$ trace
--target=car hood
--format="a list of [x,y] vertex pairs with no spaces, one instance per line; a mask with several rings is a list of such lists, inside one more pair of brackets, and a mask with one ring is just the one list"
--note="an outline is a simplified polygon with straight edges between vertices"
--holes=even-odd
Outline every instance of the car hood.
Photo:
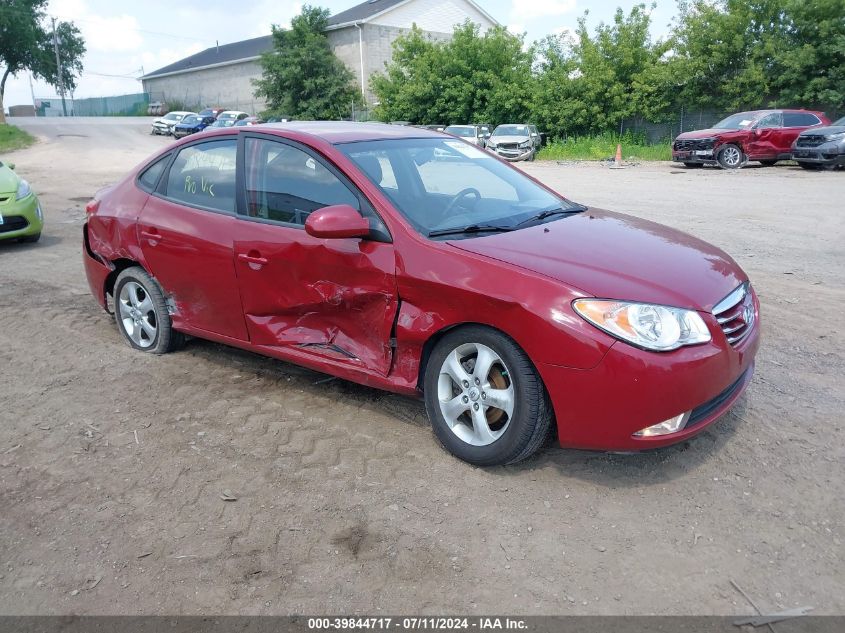
[[747,278],[739,266],[723,251],[690,235],[653,222],[597,209],[591,209],[583,213],[568,216],[556,221],[511,232],[449,242],[453,247],[512,264],[542,274],[597,297],[646,302],[691,309],[709,311]]
[[697,130],[683,133],[677,136],[675,140],[683,140],[698,139],[716,137],[727,134],[746,131],[741,129],[727,129],[711,128],[709,129]]
[[490,142],[497,144],[502,143],[522,143],[527,141],[531,138],[529,136],[511,135],[506,136],[494,136],[490,138]]
[[800,136],[811,135],[820,135],[824,136],[836,134],[845,133],[845,126],[826,126],[824,127],[814,127],[806,130],[801,133]]
[[0,193],[4,194],[17,192],[18,187],[20,180],[19,176],[13,171],[3,164],[0,168]]

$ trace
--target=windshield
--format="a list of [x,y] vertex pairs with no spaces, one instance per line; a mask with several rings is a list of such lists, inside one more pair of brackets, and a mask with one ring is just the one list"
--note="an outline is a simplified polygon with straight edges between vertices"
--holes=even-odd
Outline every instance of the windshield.
[[236,119],[240,115],[237,113],[229,113],[223,112],[225,113],[221,113],[218,117],[218,120],[229,120]]
[[[515,169],[477,148],[456,139],[399,139],[349,143],[337,145],[384,193],[408,221],[422,234],[428,236],[433,232],[474,225],[480,226],[513,227],[545,211],[558,210],[576,210],[580,207],[548,191]],[[480,237],[478,233],[458,233],[449,239]]]
[[520,125],[503,125],[496,128],[492,136],[529,136],[529,130],[528,126]]
[[759,112],[745,112],[730,116],[715,124],[712,128],[719,129],[749,129],[759,117],[761,113]]
[[190,115],[185,117],[182,121],[183,124],[190,125],[194,125],[200,122],[201,118],[196,115]]
[[471,137],[475,136],[475,132],[474,128],[463,126],[450,126],[443,130],[447,133],[462,137]]
[[177,121],[181,120],[182,116],[182,115],[174,113],[170,113],[166,115],[165,114],[164,119],[170,121]]

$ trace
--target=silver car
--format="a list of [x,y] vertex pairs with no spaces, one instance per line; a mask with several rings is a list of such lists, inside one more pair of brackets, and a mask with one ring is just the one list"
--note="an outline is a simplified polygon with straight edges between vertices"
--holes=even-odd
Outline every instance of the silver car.
[[173,132],[173,128],[186,117],[196,113],[184,111],[172,111],[162,117],[155,119],[152,124],[151,135],[171,135]]
[[445,128],[444,132],[461,138],[483,149],[486,145],[486,136],[484,131],[481,126],[471,125],[452,125]]
[[505,159],[511,161],[534,160],[541,145],[541,137],[535,125],[524,124],[507,124],[498,126],[488,140],[487,149]]

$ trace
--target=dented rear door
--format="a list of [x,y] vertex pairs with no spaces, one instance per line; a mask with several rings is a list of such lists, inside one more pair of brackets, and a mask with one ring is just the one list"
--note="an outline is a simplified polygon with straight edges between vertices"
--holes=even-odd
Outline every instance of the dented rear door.
[[360,193],[332,166],[303,146],[247,135],[242,142],[243,177],[242,198],[234,238],[235,263],[245,319],[252,344],[279,347],[294,347],[315,356],[350,364],[383,375],[388,373],[392,359],[391,332],[397,308],[394,250],[392,243],[358,239],[319,239],[308,235],[304,229],[305,218],[316,209],[335,204],[349,204],[366,214],[368,208]]

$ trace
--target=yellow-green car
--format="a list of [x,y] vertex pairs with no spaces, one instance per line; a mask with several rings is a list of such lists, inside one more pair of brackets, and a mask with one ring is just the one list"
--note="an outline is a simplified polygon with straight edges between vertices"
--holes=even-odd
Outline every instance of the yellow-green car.
[[25,242],[38,242],[44,225],[42,209],[36,195],[32,191],[28,182],[20,177],[9,167],[0,162],[0,240],[17,240]]

